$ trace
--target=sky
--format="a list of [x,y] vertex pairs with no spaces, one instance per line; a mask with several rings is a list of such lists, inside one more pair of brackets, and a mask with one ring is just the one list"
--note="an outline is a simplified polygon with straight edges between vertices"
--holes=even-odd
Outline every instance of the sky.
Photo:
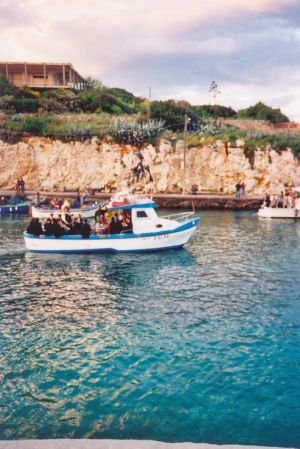
[[278,107],[293,120],[300,122],[300,0],[84,0],[0,0],[0,60],[15,61],[70,62],[82,76],[91,76],[100,80],[107,86],[125,88],[137,95],[148,97],[150,86],[152,100],[176,99],[189,101],[193,104],[206,104],[210,102],[209,87],[214,79],[220,88],[217,103],[240,109],[262,101],[273,107]]

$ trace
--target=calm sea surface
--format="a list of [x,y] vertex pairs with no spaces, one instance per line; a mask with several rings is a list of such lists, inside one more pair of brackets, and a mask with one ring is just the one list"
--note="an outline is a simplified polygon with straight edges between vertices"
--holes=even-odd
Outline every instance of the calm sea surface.
[[200,225],[194,237],[185,250],[149,254],[75,255],[40,255],[25,253],[21,234],[27,222],[25,218],[18,219],[2,218],[0,224],[0,439],[47,438],[124,438],[287,446],[300,446],[300,223],[292,221],[262,221],[250,212],[202,212]]

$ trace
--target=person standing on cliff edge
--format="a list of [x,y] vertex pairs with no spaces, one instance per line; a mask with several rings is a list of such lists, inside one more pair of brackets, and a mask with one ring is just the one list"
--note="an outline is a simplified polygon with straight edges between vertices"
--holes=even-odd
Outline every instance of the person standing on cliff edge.
[[20,187],[20,191],[23,195],[25,192],[25,182],[22,177],[19,182]]
[[244,182],[240,185],[241,195],[244,196],[245,194],[245,189],[246,187]]
[[236,198],[240,198],[241,194],[241,186],[240,182],[238,182],[235,187],[236,189],[236,193],[235,191],[236,197]]

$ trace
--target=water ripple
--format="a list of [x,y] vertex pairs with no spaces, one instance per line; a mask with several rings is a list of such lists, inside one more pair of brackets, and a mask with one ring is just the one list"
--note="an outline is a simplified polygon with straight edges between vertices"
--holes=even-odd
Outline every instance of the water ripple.
[[186,250],[154,254],[118,255],[40,255],[25,253],[22,235],[25,219],[0,219],[0,270],[0,439],[73,437],[82,438],[137,438],[162,440],[288,446],[299,446],[300,398],[298,383],[300,371],[300,223],[280,221],[262,221],[250,212],[209,212],[202,214],[200,227]]

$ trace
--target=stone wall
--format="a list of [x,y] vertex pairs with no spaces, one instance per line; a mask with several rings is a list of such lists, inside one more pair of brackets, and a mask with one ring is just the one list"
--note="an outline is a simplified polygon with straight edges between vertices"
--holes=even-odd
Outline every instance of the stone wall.
[[[148,175],[139,182],[133,182],[131,169],[139,162],[135,148],[100,141],[96,138],[83,142],[75,141],[65,142],[43,138],[31,137],[16,144],[0,143],[0,189],[13,188],[16,178],[23,177],[27,188],[46,190],[81,189],[92,188],[106,190],[130,188],[134,191],[173,193],[181,192],[183,177],[183,159],[184,149],[182,140],[173,145],[168,141],[161,140],[159,147],[146,146],[141,150],[145,164],[149,166],[154,182],[150,182]],[[193,184],[197,185],[200,191],[208,191],[232,193],[237,182],[245,181],[247,193],[261,195],[266,191],[279,192],[285,184],[300,185],[300,167],[299,162],[290,151],[285,151],[280,154],[271,149],[256,151],[252,167],[244,153],[243,142],[238,141],[234,147],[229,147],[221,142],[208,146],[187,149],[186,164],[186,192],[190,191]]]

